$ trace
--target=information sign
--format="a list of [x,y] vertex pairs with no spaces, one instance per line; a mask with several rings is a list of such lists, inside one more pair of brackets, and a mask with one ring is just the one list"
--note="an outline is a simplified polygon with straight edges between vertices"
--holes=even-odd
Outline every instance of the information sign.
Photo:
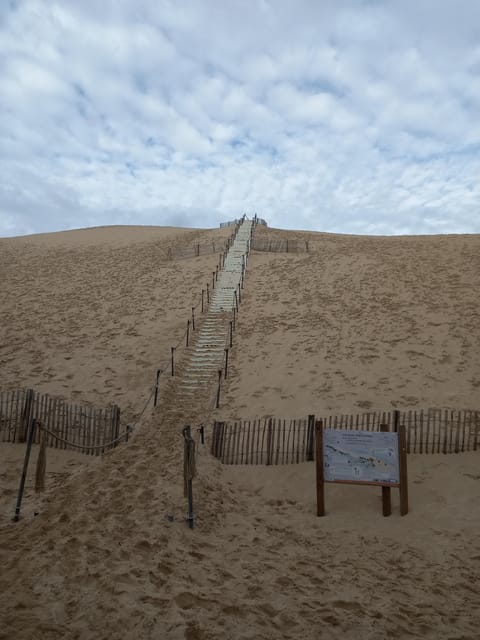
[[325,429],[323,433],[323,440],[324,482],[349,482],[395,486],[399,486],[400,480],[398,448],[398,434],[390,432],[358,431],[339,429]]

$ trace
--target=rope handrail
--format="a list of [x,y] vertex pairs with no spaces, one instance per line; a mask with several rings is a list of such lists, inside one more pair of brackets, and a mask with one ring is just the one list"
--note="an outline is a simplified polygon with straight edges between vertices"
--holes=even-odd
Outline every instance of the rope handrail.
[[103,449],[108,447],[120,441],[125,439],[126,433],[132,430],[132,427],[127,426],[127,432],[111,441],[100,445],[91,445],[79,444],[71,442],[59,436],[53,432],[42,425],[42,423],[37,422],[37,425],[40,430],[54,438],[58,441],[75,448],[92,450]]

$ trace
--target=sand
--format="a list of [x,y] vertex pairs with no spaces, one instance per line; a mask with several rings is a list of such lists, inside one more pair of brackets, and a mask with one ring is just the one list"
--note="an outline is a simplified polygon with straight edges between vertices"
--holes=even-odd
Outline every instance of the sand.
[[167,260],[168,247],[182,248],[226,240],[232,230],[222,229],[208,231],[154,227],[130,227],[126,226],[80,230],[0,240],[0,271],[4,283],[2,306],[0,386],[3,390],[27,386],[80,403],[87,402],[101,407],[111,402],[119,404],[126,420],[131,422],[141,410],[154,382],[157,368],[168,368],[171,346],[177,345],[185,331],[187,319],[191,317],[191,307],[199,303],[201,294],[218,262],[218,253],[187,260]]
[[[313,412],[422,407],[479,408],[478,236],[384,239],[270,231],[286,237],[309,235],[313,255],[252,255],[231,361],[232,372],[222,408],[213,414],[205,407],[187,405],[170,380],[163,382],[161,408],[148,412],[131,443],[85,465],[75,463],[73,472],[38,501],[30,495],[24,517],[16,526],[4,518],[0,530],[0,638],[185,638],[190,639],[357,638],[479,638],[480,498],[479,452],[450,455],[409,456],[410,514],[401,519],[395,490],[392,517],[382,518],[379,488],[327,486],[327,517],[315,518],[314,469],[311,463],[279,467],[223,467],[210,457],[207,446],[198,445],[198,477],[194,480],[196,527],[193,532],[186,527],[182,480],[182,442],[178,432],[193,410],[209,431],[212,417],[301,416]],[[0,241],[0,250],[9,270],[9,304],[3,325],[2,388],[26,385],[95,403],[112,398],[132,413],[159,357],[180,334],[190,306],[189,295],[208,277],[212,263],[201,257],[168,265],[156,259],[155,243],[125,228],[120,248],[93,239],[99,230],[82,231],[82,240],[69,237],[72,247],[58,251],[58,236]],[[24,314],[34,303],[42,310],[33,327]],[[3,445],[3,459],[14,460],[13,445]],[[71,379],[64,374],[65,353],[71,354]],[[130,372],[124,377],[111,375],[122,365]],[[104,327],[114,308],[118,323]],[[60,452],[48,451],[47,469],[52,461]],[[44,365],[35,373],[31,366],[36,358]],[[71,251],[77,268],[67,271]],[[155,298],[142,303],[152,286]],[[22,294],[16,303],[12,294],[20,288]]]

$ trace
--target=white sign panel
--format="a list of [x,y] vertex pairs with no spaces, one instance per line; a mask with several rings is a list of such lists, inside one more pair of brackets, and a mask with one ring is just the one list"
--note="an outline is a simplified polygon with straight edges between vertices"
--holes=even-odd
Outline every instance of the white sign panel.
[[345,482],[372,483],[390,485],[399,485],[398,433],[386,432],[358,431],[339,429],[324,429],[323,434],[324,462],[324,480],[328,482]]

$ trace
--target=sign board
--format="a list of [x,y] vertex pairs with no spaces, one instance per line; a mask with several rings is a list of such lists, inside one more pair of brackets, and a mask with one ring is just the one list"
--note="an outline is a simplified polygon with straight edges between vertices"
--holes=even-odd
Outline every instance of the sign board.
[[332,482],[357,483],[399,486],[400,482],[398,447],[398,434],[390,432],[358,431],[339,429],[326,429],[323,433],[323,448],[324,482]]
[[405,425],[400,423],[400,411],[394,411],[394,431],[389,433],[387,425],[381,425],[381,431],[363,431],[343,429],[324,429],[322,420],[315,421],[315,449],[317,500],[317,516],[325,516],[325,501],[324,488],[325,482],[372,485],[381,486],[383,516],[391,515],[391,487],[398,487],[400,495],[400,512],[402,516],[408,513],[407,457],[406,452],[406,436]]

